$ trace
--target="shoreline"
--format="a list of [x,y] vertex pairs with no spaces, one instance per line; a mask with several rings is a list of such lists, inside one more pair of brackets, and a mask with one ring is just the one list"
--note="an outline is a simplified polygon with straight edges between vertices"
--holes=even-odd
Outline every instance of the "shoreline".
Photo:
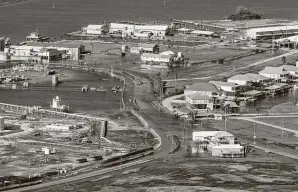
[[18,3],[25,2],[29,0],[12,0],[14,1],[10,1],[5,3],[0,3],[0,8],[3,7]]

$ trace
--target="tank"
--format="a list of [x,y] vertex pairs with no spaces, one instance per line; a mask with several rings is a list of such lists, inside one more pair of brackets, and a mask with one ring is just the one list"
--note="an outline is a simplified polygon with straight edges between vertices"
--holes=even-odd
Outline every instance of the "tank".
[[0,117],[0,130],[4,130],[4,117]]

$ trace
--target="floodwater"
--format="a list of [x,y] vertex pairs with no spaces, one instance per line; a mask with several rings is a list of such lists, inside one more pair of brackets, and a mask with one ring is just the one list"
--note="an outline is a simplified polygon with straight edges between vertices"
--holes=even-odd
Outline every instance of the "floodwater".
[[154,21],[152,20],[167,21],[171,18],[180,19],[206,20],[213,19],[220,19],[235,12],[237,6],[242,5],[255,10],[268,18],[283,18],[298,19],[298,9],[296,0],[217,0],[152,0],[148,1],[142,0],[54,0],[31,0],[31,7],[29,1],[0,7],[0,36],[10,36],[13,43],[24,40],[26,35],[38,28],[40,32],[47,36],[59,38],[62,33],[78,30],[82,27],[90,24],[103,23],[106,18],[106,22],[121,20],[139,20]]
[[[65,82],[58,86],[65,87],[64,91],[40,91],[20,90],[16,90],[0,89],[0,98],[1,102],[29,106],[36,105],[41,106],[48,109],[52,100],[56,96],[60,96],[64,102],[69,103],[71,111],[80,112],[85,112],[89,114],[99,115],[103,116],[107,114],[112,113],[119,109],[120,105],[121,93],[112,93],[111,91],[105,92],[92,92],[90,91],[85,93],[81,92],[75,92],[67,91],[67,87],[75,87],[79,88],[83,85],[89,85],[89,87],[101,87],[111,90],[112,87],[116,85],[122,86],[122,83],[118,80],[110,77],[104,74],[96,75],[98,74],[89,74],[82,72],[76,71],[77,78],[73,80]],[[127,94],[132,92],[132,87],[128,87]],[[44,86],[51,86],[50,82],[44,84]]]

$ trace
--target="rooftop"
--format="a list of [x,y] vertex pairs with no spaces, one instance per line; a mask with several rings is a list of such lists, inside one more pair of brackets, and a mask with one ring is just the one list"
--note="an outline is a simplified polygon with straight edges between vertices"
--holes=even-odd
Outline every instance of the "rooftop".
[[173,56],[171,55],[167,55],[155,54],[147,53],[143,53],[141,56],[141,58],[145,57],[149,58],[147,57],[152,58],[156,58],[169,59]]
[[243,75],[239,74],[241,75],[236,75],[229,78],[227,79],[230,80],[234,80],[247,81],[251,81],[252,79],[246,75]]
[[233,136],[231,133],[224,131],[200,131],[198,132],[194,131],[193,133],[193,137],[214,137],[218,138],[228,136],[230,137]]
[[208,31],[197,30],[190,32],[193,34],[208,35],[211,35],[215,33],[216,32]]
[[103,26],[104,25],[95,25],[91,24],[87,26],[86,29],[93,30],[101,30]]
[[264,80],[268,80],[269,78],[259,74],[252,73],[249,73],[245,75],[247,76],[253,80],[260,81]]
[[265,67],[264,69],[259,72],[259,74],[275,74],[279,75],[284,74],[288,74],[287,70],[282,67]]
[[193,94],[192,94],[185,96],[193,100],[209,100],[212,98],[206,95],[200,95],[199,93],[195,93]]
[[235,87],[240,86],[235,83],[230,82],[216,81],[210,81],[208,82],[218,87],[226,86],[227,87]]
[[185,89],[185,90],[198,91],[215,92],[219,92],[218,88],[214,85],[210,83],[200,82],[199,82],[192,84],[192,85]]
[[278,31],[285,30],[298,29],[298,25],[288,25],[286,26],[282,26],[266,27],[256,28],[248,29],[247,32],[248,33],[266,32],[269,31]]
[[291,65],[283,65],[278,67],[285,69],[287,71],[291,71],[298,72],[298,67]]

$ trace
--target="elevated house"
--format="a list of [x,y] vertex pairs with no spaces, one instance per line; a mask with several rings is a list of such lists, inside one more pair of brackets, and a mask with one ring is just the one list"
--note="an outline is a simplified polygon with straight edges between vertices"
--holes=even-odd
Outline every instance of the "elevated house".
[[208,82],[214,85],[223,93],[223,97],[225,97],[225,99],[230,100],[234,100],[238,94],[240,90],[240,86],[235,83],[231,82],[215,81],[210,81]]
[[278,67],[282,68],[288,72],[289,72],[289,75],[291,79],[297,79],[298,77],[298,67],[291,65],[282,65]]
[[264,69],[259,72],[259,74],[272,79],[283,82],[286,82],[290,74],[284,67],[265,67]]
[[235,83],[239,85],[246,86],[250,86],[257,83],[266,84],[270,83],[272,79],[271,77],[267,77],[263,75],[259,74],[249,73],[245,74],[241,74],[233,76],[227,79],[227,81],[231,83]]
[[208,112],[208,111],[213,110],[218,107],[219,103],[220,92],[218,88],[214,85],[210,83],[199,82],[187,87],[184,91],[185,99],[187,108],[188,108],[194,111],[201,111],[209,113]]
[[227,82],[233,83],[244,86],[248,86],[252,84],[252,79],[245,75],[237,75],[233,76],[227,79]]

